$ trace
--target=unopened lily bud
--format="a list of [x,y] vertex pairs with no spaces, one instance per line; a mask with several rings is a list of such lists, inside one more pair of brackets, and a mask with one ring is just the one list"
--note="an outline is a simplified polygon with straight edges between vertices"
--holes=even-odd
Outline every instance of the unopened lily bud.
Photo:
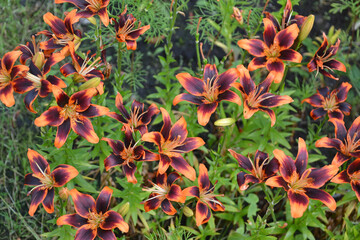
[[96,26],[97,24],[96,20],[93,16],[86,19],[91,23]]
[[125,216],[128,212],[130,207],[130,203],[128,202],[127,202],[121,206],[118,210],[117,212],[122,216]]
[[243,18],[242,14],[243,10],[239,10],[238,8],[234,7],[233,8],[233,14],[230,16],[236,19],[239,23],[241,26],[243,23]]
[[329,39],[329,44],[334,45],[337,40],[341,32],[341,29],[338,29]]
[[220,126],[222,127],[231,125],[235,123],[235,119],[233,118],[222,118],[224,119],[220,119],[216,121],[215,121],[214,125],[216,126]]
[[67,200],[70,194],[70,190],[69,192],[68,188],[64,187],[60,189],[59,193],[59,197],[63,200]]
[[194,215],[193,211],[188,207],[186,205],[183,209],[183,212],[186,217],[192,217]]
[[302,24],[298,38],[298,41],[301,42],[306,39],[309,34],[311,31],[312,30],[315,18],[315,16],[313,15],[309,15],[306,19],[304,23]]
[[87,81],[79,87],[79,90],[83,90],[91,88],[96,88],[100,83],[101,79],[98,77],[94,77],[96,78],[93,78]]
[[36,67],[38,67],[38,69],[42,69],[43,66],[45,61],[45,57],[43,52],[36,52],[32,59],[32,60]]

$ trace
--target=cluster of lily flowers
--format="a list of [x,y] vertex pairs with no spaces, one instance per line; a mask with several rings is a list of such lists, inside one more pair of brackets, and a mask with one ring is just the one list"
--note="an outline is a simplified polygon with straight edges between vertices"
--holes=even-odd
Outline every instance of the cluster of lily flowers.
[[[120,113],[112,112],[105,107],[91,103],[92,98],[103,93],[103,81],[107,75],[98,68],[107,63],[105,58],[92,56],[83,58],[76,53],[81,43],[81,32],[73,26],[82,18],[90,18],[97,14],[104,25],[114,24],[117,40],[126,44],[128,50],[136,50],[138,37],[149,29],[150,25],[135,28],[136,19],[125,10],[117,19],[109,18],[107,8],[110,0],[55,0],[55,3],[72,3],[79,8],[68,12],[63,20],[47,12],[43,18],[52,30],[43,30],[36,35],[46,35],[47,40],[36,44],[35,38],[5,54],[1,60],[0,79],[0,99],[8,108],[15,104],[13,93],[25,94],[24,101],[26,108],[36,114],[33,104],[35,100],[53,94],[58,106],[52,106],[34,120],[37,127],[52,126],[58,127],[54,144],[58,149],[63,146],[71,130],[91,143],[100,142],[89,118],[106,115],[120,122],[125,136],[123,140],[104,138],[113,151],[104,161],[106,171],[121,165],[128,182],[136,183],[136,161],[158,161],[156,183],[150,181],[152,187],[142,189],[151,193],[149,198],[143,201],[145,212],[161,208],[167,215],[175,215],[177,211],[172,202],[184,204],[188,196],[197,199],[195,217],[197,226],[208,222],[212,211],[224,211],[225,207],[214,192],[215,186],[209,181],[208,170],[204,164],[199,164],[198,184],[181,189],[182,176],[192,181],[196,181],[196,171],[182,155],[197,149],[206,143],[199,137],[188,137],[187,124],[183,116],[172,125],[169,112],[152,104],[146,109],[143,103],[133,100],[130,111],[125,108],[122,96],[118,93],[115,100],[115,105]],[[336,209],[336,202],[330,194],[320,188],[330,180],[335,183],[350,183],[360,201],[360,116],[356,119],[347,132],[344,123],[344,115],[350,115],[351,106],[345,102],[351,85],[343,82],[338,89],[320,88],[316,94],[303,100],[316,108],[309,114],[315,120],[328,115],[330,121],[335,127],[335,138],[322,138],[316,142],[316,147],[334,148],[338,151],[331,164],[318,169],[307,168],[308,156],[305,140],[299,138],[298,154],[294,160],[279,149],[273,151],[274,158],[270,159],[268,153],[257,151],[254,156],[254,161],[229,149],[230,154],[236,158],[243,171],[236,176],[241,191],[247,190],[249,183],[264,183],[271,187],[282,187],[287,192],[291,208],[291,214],[294,218],[301,217],[307,208],[310,198],[319,200],[332,210]],[[302,62],[302,56],[297,50],[301,31],[311,31],[306,27],[311,17],[296,16],[291,19],[292,5],[288,0],[281,24],[268,12],[263,20],[264,26],[263,41],[258,39],[243,39],[238,42],[239,47],[244,49],[254,56],[247,68],[241,65],[219,74],[215,65],[205,64],[202,80],[187,73],[180,73],[175,77],[188,93],[182,93],[174,98],[173,105],[185,101],[198,105],[197,112],[199,125],[206,126],[221,100],[228,101],[243,106],[244,119],[250,119],[256,112],[261,111],[269,115],[272,127],[276,122],[275,114],[272,108],[293,102],[290,96],[270,94],[270,86],[284,81],[285,61],[297,63]],[[91,195],[81,193],[74,189],[70,190],[76,213],[61,216],[57,221],[58,225],[70,225],[78,229],[74,239],[94,239],[97,235],[102,239],[116,239],[113,229],[117,228],[124,232],[129,232],[129,226],[118,212],[110,210],[110,201],[113,189],[104,187],[95,201]],[[29,213],[32,217],[41,203],[48,213],[54,213],[55,187],[62,187],[79,174],[73,166],[63,164],[58,166],[51,172],[48,161],[34,150],[28,149],[28,157],[32,173],[25,175],[25,185],[35,186],[29,192],[32,196]],[[333,58],[339,48],[340,40],[330,46],[324,34],[324,41],[308,65],[308,69],[337,80],[330,72],[334,69],[345,72],[345,66]],[[49,75],[51,68],[70,56],[72,63],[65,63],[59,70],[64,77],[72,76],[74,84],[82,84],[78,91],[69,96],[64,90],[68,85],[57,75]],[[249,72],[265,67],[269,72],[264,81],[256,85]],[[160,131],[148,131],[152,118],[161,112],[164,123]],[[156,150],[145,149],[141,144],[147,142],[157,145]],[[338,173],[340,166],[353,158],[357,158],[344,170]],[[136,130],[142,135],[140,139],[134,138]],[[229,89],[233,87],[240,91],[241,96]],[[20,64],[14,65],[19,58]]]

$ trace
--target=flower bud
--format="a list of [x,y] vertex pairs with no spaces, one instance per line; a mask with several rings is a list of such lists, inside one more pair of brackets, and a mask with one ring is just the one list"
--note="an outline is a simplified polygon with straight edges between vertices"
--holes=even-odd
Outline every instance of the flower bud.
[[313,27],[314,22],[315,18],[315,16],[311,14],[311,15],[308,16],[303,24],[302,24],[298,38],[299,43],[306,39]]
[[87,20],[91,23],[96,26],[97,24],[96,19],[92,16],[93,17],[88,17]]
[[91,88],[96,88],[100,83],[101,79],[99,77],[95,77],[87,81],[79,87],[79,90],[83,90]]
[[183,209],[183,212],[186,217],[192,217],[194,215],[193,211],[188,207],[186,205]]
[[130,203],[128,202],[127,202],[121,206],[118,210],[117,212],[122,216],[125,216],[128,212],[130,207]]
[[40,52],[36,52],[32,59],[32,60],[36,67],[39,67],[37,68],[42,69],[43,65],[44,65],[45,59],[44,53],[39,51]]
[[70,194],[70,190],[69,192],[68,188],[64,187],[60,189],[59,193],[59,197],[63,200],[67,200]]
[[241,26],[243,23],[243,18],[242,14],[243,10],[239,10],[238,8],[234,7],[233,8],[233,14],[230,16],[236,19]]
[[224,119],[220,119],[216,121],[215,121],[214,125],[217,126],[222,126],[222,127],[231,125],[235,123],[235,119],[233,118],[222,118]]

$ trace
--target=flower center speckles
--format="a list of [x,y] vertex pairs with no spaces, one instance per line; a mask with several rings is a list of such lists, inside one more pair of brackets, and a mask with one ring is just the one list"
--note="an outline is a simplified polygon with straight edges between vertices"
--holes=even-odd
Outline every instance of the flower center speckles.
[[100,0],[84,0],[89,3],[89,6],[86,8],[89,8],[92,12],[96,12],[100,10],[101,9],[102,1]]
[[44,187],[49,189],[53,187],[54,183],[54,180],[52,176],[48,174],[44,173],[42,178],[40,178],[40,180]]
[[304,188],[314,180],[312,178],[308,178],[308,176],[310,173],[310,171],[305,171],[300,179],[297,173],[296,173],[292,176],[290,181],[288,185],[288,186],[296,192],[304,192]]
[[162,153],[166,153],[177,152],[181,153],[183,151],[179,151],[175,150],[175,148],[182,145],[183,141],[180,135],[178,135],[175,139],[171,140],[172,139],[167,140],[161,145]]
[[98,228],[99,227],[101,223],[105,221],[106,217],[104,214],[100,213],[93,212],[89,212],[88,221],[89,224],[93,230]]
[[126,36],[130,33],[132,28],[134,27],[134,23],[135,23],[134,19],[127,19],[123,27],[119,29],[117,33],[117,37],[120,42],[125,42],[126,38]]
[[218,97],[219,93],[218,87],[217,84],[217,76],[214,75],[211,79],[209,78],[208,77],[205,81],[205,92],[203,95],[206,99],[205,103],[212,103],[216,101]]
[[214,198],[218,196],[223,196],[223,194],[216,194],[218,195],[213,194],[213,193],[215,186],[214,184],[212,187],[207,190],[203,191],[200,191],[200,200],[206,202],[211,202],[216,205],[217,204],[221,206],[223,205],[218,201]]
[[0,87],[4,87],[8,85],[11,80],[11,77],[9,73],[4,70],[0,70]]
[[360,138],[356,140],[357,134],[358,136],[358,132],[356,132],[352,138],[348,135],[347,136],[346,140],[344,140],[344,144],[341,144],[341,145],[340,149],[343,154],[347,156],[352,156],[349,154],[357,150],[360,146]]
[[265,49],[264,53],[265,51],[266,58],[267,60],[271,59],[275,60],[276,59],[280,56],[280,49],[278,45],[276,44],[274,44],[269,47],[271,48]]
[[335,95],[331,95],[330,97],[324,99],[323,104],[323,106],[324,110],[329,111],[333,111],[337,109],[338,108],[337,104],[336,97]]
[[134,162],[134,161],[136,158],[136,156],[135,156],[133,147],[128,147],[130,148],[125,148],[120,154],[121,158],[125,160],[126,161],[122,164],[125,165],[125,164],[128,165],[130,168],[129,163]]
[[130,110],[130,120],[129,118],[128,123],[132,129],[133,130],[139,126],[141,124],[140,119],[147,111],[141,113],[140,114],[141,110],[138,106],[135,106],[134,108],[134,112],[133,110]]
[[72,119],[76,119],[76,117],[78,114],[76,111],[76,104],[72,104],[70,105],[66,104],[63,108],[63,109],[60,113],[60,115],[64,117],[65,119],[69,118]]
[[[258,159],[255,159],[255,167],[253,164],[254,171],[255,174],[257,178],[261,181],[265,180],[264,179],[264,175],[265,173],[264,166],[266,165],[271,161],[269,160],[271,159],[267,158],[260,164],[259,164],[261,159],[260,158],[256,158]],[[251,160],[250,161],[253,165],[252,161]]]

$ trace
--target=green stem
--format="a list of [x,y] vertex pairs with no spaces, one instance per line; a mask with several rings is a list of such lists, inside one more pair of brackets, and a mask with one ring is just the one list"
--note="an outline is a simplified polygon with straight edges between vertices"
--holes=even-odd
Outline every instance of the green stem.
[[267,219],[270,214],[271,214],[274,222],[277,223],[277,220],[274,211],[274,198],[272,198],[268,192],[268,189],[264,182],[261,185],[262,189],[266,196],[266,199],[269,204],[269,208],[268,208],[266,213],[264,217],[265,221]]
[[197,61],[199,70],[201,70],[201,64],[200,53],[199,38],[199,33],[196,33],[196,40],[195,44],[196,42],[196,47]]
[[120,42],[118,42],[118,49],[117,62],[117,66],[118,80],[117,78],[118,85],[118,89],[121,89],[123,81],[122,83],[122,79],[121,73],[122,61],[122,43]]

